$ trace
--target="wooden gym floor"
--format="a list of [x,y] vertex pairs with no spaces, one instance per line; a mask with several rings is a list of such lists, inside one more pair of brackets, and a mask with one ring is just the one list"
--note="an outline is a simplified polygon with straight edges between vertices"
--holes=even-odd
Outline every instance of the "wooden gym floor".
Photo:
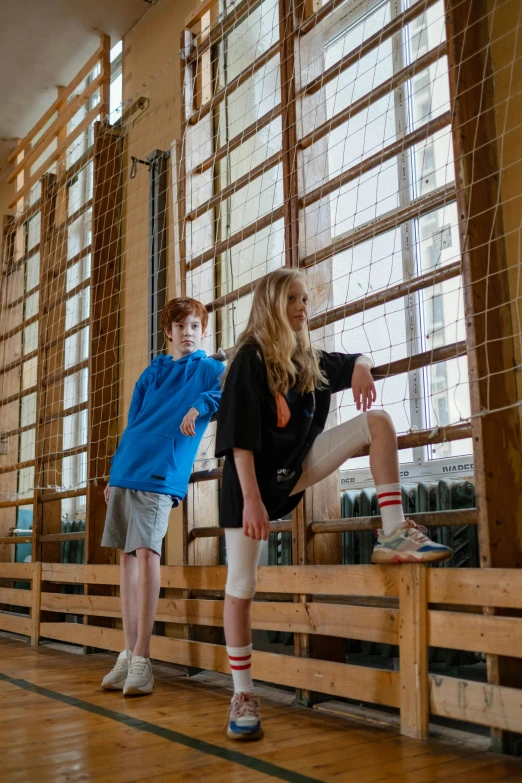
[[3,783],[74,783],[86,781],[109,783],[196,781],[210,780],[214,783],[260,783],[281,780],[291,783],[434,783],[438,781],[461,783],[464,777],[468,783],[522,782],[522,761],[484,752],[472,745],[432,739],[428,744],[401,737],[398,732],[266,699],[261,700],[266,737],[256,744],[231,743],[222,732],[231,693],[220,678],[216,686],[184,678],[181,671],[158,664],[155,695],[125,700],[120,692],[103,692],[100,688],[101,677],[111,668],[114,656],[99,654],[88,656],[45,646],[38,648],[0,634],[0,778]]

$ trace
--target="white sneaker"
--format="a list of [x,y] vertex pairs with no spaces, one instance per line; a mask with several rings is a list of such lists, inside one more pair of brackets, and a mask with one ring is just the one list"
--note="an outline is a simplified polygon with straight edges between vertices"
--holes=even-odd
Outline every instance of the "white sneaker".
[[128,673],[129,666],[132,656],[132,650],[124,650],[119,655],[115,665],[111,671],[104,677],[101,687],[106,690],[123,690]]
[[154,680],[150,658],[146,658],[139,656],[132,656],[129,666],[126,680],[123,689],[123,696],[136,695],[146,695],[152,693],[154,685]]

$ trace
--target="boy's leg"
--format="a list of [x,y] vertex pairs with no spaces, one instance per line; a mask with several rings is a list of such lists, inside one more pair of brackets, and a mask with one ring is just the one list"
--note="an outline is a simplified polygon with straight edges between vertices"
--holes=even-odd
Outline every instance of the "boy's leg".
[[120,551],[120,596],[122,615],[122,619],[126,650],[133,650],[136,643],[138,632],[138,562],[137,557],[133,554],[127,554],[123,551]]
[[227,648],[234,686],[234,695],[232,699],[228,736],[233,739],[256,739],[262,737],[259,703],[254,695],[251,668],[252,637],[251,630],[251,603],[256,587],[257,568],[261,543],[244,535],[243,529],[225,529],[228,568],[227,581],[225,592],[224,625]]
[[139,569],[137,599],[137,637],[133,648],[133,655],[146,658],[150,658],[150,641],[156,613],[160,587],[160,555],[151,549],[141,548],[136,551]]
[[378,495],[383,527],[371,560],[380,563],[419,562],[440,562],[450,559],[453,553],[450,548],[432,542],[424,532],[409,520],[405,520],[402,508],[397,444],[395,429],[391,418],[385,411],[376,410],[364,413],[318,436],[304,462],[302,476],[291,494],[299,492],[325,478],[366,445],[370,446],[370,466]]
[[154,686],[154,680],[150,658],[150,641],[158,603],[160,584],[160,554],[150,549],[142,547],[136,550],[138,565],[137,614],[137,636],[133,649],[128,674],[123,691],[125,696],[140,695],[146,695],[152,693]]

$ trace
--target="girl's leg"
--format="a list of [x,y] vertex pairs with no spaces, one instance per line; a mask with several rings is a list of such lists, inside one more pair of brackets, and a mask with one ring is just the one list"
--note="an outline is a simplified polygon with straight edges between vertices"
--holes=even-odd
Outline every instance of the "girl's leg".
[[256,739],[263,736],[260,719],[259,704],[253,693],[253,687],[251,665],[252,641],[250,612],[252,599],[255,594],[257,571],[261,542],[245,536],[242,528],[236,529],[227,528],[225,532],[228,567],[227,581],[225,590],[224,625],[228,656],[233,679],[234,691],[230,712],[230,720],[227,733],[230,739]]
[[336,470],[348,459],[358,453],[365,444],[370,446],[370,465],[379,500],[383,529],[372,557],[373,562],[392,563],[409,561],[422,562],[440,562],[450,559],[453,553],[450,548],[434,543],[410,521],[405,521],[402,507],[397,444],[394,426],[390,416],[383,410],[374,410],[362,414],[318,436],[304,462],[302,475],[292,494],[299,492],[320,481]]
[[137,609],[138,603],[138,561],[136,556],[120,551],[120,595],[122,614],[122,619],[126,650],[133,650],[136,643],[138,632],[138,613]]

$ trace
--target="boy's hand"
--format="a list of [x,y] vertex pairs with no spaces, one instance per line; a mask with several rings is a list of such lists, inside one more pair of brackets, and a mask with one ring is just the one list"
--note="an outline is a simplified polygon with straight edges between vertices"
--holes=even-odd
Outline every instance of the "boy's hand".
[[243,530],[245,535],[255,540],[268,540],[269,532],[269,520],[267,511],[260,497],[259,500],[245,501],[243,512]]
[[189,411],[185,416],[181,424],[180,429],[183,435],[194,437],[196,433],[195,428],[195,421],[200,415],[197,409],[192,407]]
[[108,504],[109,500],[110,492],[110,486],[108,483],[104,489],[104,496],[106,504]]
[[363,413],[371,408],[372,403],[376,401],[376,389],[371,371],[367,364],[361,363],[355,365],[351,383],[354,399],[358,412],[362,407]]

